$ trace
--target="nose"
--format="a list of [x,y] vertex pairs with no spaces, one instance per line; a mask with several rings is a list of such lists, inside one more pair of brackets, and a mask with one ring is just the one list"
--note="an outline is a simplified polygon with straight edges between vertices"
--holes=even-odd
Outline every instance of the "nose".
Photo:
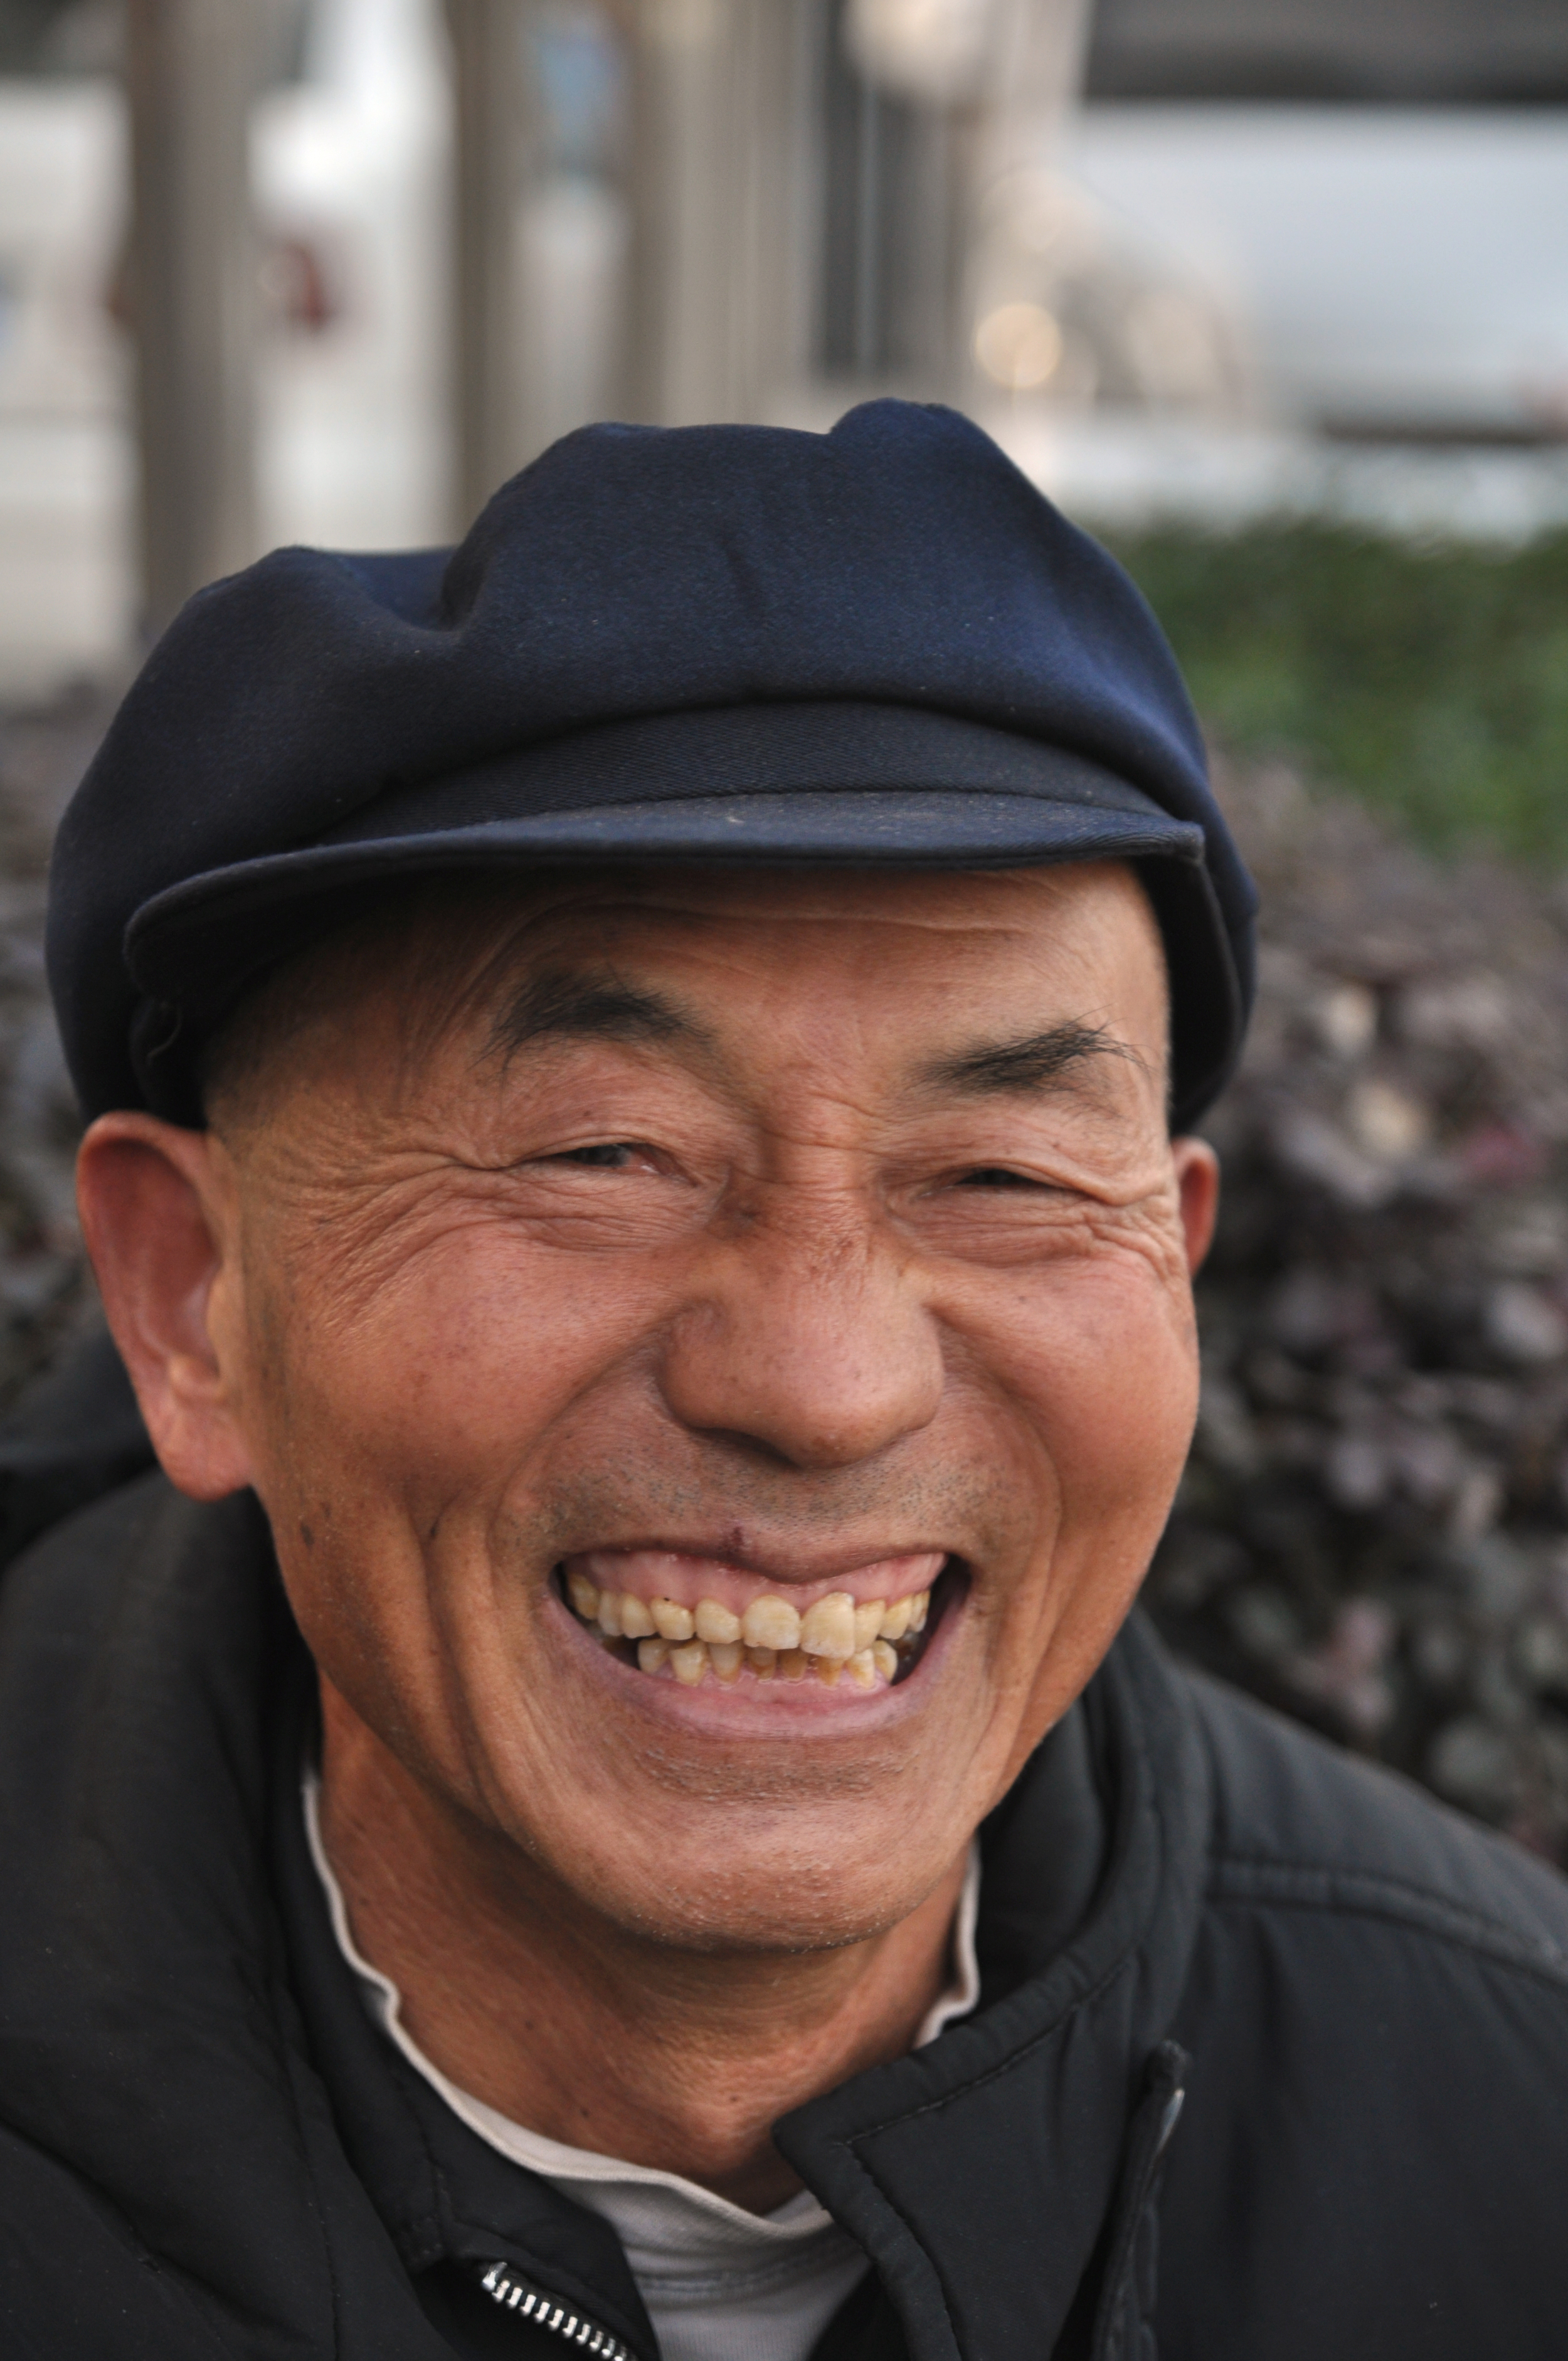
[[692,1431],[739,1440],[800,1468],[841,1467],[870,1460],[928,1424],[938,1412],[945,1380],[940,1335],[908,1260],[893,1242],[853,1222],[822,1222],[788,1199],[743,1235],[712,1246],[698,1288],[673,1325],[663,1367],[663,1396],[675,1417]]

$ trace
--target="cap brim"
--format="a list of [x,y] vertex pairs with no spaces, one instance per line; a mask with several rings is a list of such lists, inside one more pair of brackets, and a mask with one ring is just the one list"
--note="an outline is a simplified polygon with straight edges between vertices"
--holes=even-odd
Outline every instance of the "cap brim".
[[[1201,827],[1172,816],[1135,786],[1070,752],[948,716],[913,715],[918,729],[889,728],[885,710],[846,748],[845,708],[833,715],[832,744],[817,744],[807,707],[765,735],[735,724],[737,713],[653,718],[680,730],[639,722],[507,758],[460,779],[391,790],[323,839],[188,878],[142,906],[127,929],[125,957],[145,1001],[134,1054],[151,1105],[190,1120],[192,1052],[251,981],[380,887],[412,876],[583,862],[712,862],[983,869],[1112,859],[1137,863],[1149,883],[1176,977],[1178,957],[1186,971],[1177,1002],[1178,1104],[1212,1087],[1212,1069],[1229,1053],[1235,992],[1222,924],[1206,875]],[[738,772],[745,783],[717,793],[675,791]],[[783,768],[800,784],[765,784]]]

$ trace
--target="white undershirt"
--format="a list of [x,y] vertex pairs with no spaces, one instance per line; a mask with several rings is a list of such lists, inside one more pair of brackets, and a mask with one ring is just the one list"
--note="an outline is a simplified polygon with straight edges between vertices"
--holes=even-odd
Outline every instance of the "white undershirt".
[[[824,2327],[868,2268],[865,2255],[806,2190],[766,2215],[754,2214],[676,2174],[625,2162],[553,2141],[513,2122],[454,2084],[418,2048],[401,2023],[400,1991],[355,1947],[342,1892],[323,1850],[319,1826],[319,1777],[312,1768],[303,1782],[304,1817],[312,1855],[326,1894],[334,1935],[375,2022],[461,2120],[494,2148],[614,2225],[657,2334],[663,2361],[806,2361]],[[953,1980],[921,2024],[914,2047],[922,2047],[977,2004],[980,1984],[974,1941],[980,1883],[980,1847],[972,1846],[953,1927]]]

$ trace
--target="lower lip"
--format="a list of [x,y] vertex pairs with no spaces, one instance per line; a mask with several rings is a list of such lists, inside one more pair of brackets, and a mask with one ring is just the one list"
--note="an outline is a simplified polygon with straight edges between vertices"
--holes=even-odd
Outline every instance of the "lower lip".
[[760,1681],[746,1675],[729,1685],[709,1678],[691,1687],[663,1676],[649,1675],[609,1653],[552,1591],[552,1606],[569,1629],[587,1672],[602,1682],[618,1703],[639,1707],[662,1723],[718,1735],[765,1736],[784,1728],[839,1729],[847,1734],[880,1729],[918,1709],[948,1653],[965,1603],[947,1574],[939,1577],[931,1626],[915,1668],[894,1685],[869,1692],[857,1689],[842,1679],[830,1689],[814,1679]]

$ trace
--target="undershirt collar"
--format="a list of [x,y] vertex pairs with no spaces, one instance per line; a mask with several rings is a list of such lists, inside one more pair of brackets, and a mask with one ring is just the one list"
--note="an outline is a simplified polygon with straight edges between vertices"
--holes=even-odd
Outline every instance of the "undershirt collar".
[[[311,1856],[325,1896],[334,1934],[372,2020],[458,2118],[493,2149],[609,2222],[618,2234],[658,2335],[664,2361],[806,2361],[822,2331],[868,2268],[864,2254],[807,2190],[764,2216],[752,2213],[682,2176],[558,2143],[516,2123],[455,2084],[422,2053],[401,2022],[401,1996],[394,1982],[362,1956],[354,1941],[344,1897],[320,1837],[320,1774],[312,1763],[302,1780],[303,1817]],[[977,2005],[981,1987],[975,1939],[981,1877],[980,1846],[971,1842],[953,1930],[951,1981],[921,2024],[913,2047],[922,2048]]]

